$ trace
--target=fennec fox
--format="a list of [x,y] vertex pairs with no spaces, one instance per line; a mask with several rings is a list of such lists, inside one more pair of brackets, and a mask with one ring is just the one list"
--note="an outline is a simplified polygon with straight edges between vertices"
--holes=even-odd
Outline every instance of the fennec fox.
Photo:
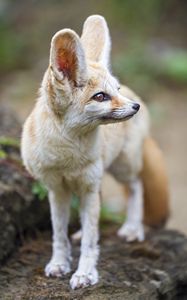
[[98,239],[98,225],[100,206],[100,187],[104,171],[108,171],[120,182],[128,187],[129,193],[126,221],[118,231],[118,235],[129,241],[144,239],[144,231],[143,222],[152,225],[158,225],[166,219],[168,212],[167,180],[161,153],[149,134],[149,119],[147,109],[141,100],[128,88],[120,85],[118,81],[111,73],[109,68],[110,38],[108,29],[105,19],[98,15],[92,15],[85,21],[81,38],[71,29],[63,29],[56,33],[52,39],[50,53],[49,66],[44,75],[40,90],[40,95],[33,110],[24,125],[22,139],[22,156],[26,168],[33,176],[44,184],[48,190],[53,231],[53,248],[52,257],[45,269],[46,276],[59,276],[70,272],[71,254],[71,246],[67,235],[70,209],[70,201],[73,192],[80,198],[82,235],[81,242],[81,253],[77,271],[71,277],[70,284],[72,289],[83,287],[97,283],[99,278],[96,266],[99,254]]

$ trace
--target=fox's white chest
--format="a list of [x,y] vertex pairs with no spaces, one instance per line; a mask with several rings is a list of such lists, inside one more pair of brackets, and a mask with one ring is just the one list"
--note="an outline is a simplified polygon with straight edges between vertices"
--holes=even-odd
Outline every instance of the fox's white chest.
[[98,155],[99,151],[94,151],[93,146],[89,152],[89,145],[83,143],[79,143],[78,138],[74,141],[70,141],[65,143],[54,143],[54,139],[43,151],[43,162],[40,161],[41,167],[39,171],[40,175],[38,174],[40,178],[44,178],[49,175],[50,179],[52,174],[55,180],[62,180],[69,188],[72,192],[79,193],[92,189],[92,186],[96,184],[100,179],[102,175],[103,171],[102,164],[100,159],[98,159]]
[[100,150],[96,139],[95,140],[95,136],[89,135],[88,137],[82,136],[84,137],[70,136],[65,135],[63,136],[57,135],[55,136],[48,136],[47,138],[48,142],[45,143],[40,151],[40,157],[43,161],[42,164],[47,168],[56,168],[62,170],[64,177],[69,176],[69,174],[75,174],[79,175],[83,170],[93,163],[98,159]]
[[63,171],[63,173],[77,171],[75,170],[80,169],[89,163],[90,159],[86,154],[86,150],[85,152],[84,149],[80,149],[76,144],[66,144],[60,145],[59,144],[52,147],[47,148],[49,149],[45,149],[45,160],[47,165],[53,167],[61,168]]

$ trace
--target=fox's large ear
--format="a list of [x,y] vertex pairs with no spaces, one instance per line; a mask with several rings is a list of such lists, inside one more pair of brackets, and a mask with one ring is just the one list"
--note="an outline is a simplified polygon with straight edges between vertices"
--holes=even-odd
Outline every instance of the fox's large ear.
[[84,52],[79,36],[73,31],[69,29],[65,29],[57,32],[52,39],[51,43],[50,58],[50,65],[55,73],[58,79],[62,80],[66,78],[77,86],[81,86],[84,85],[87,78],[87,70],[85,56]]
[[109,65],[109,61],[110,51],[111,45],[109,32],[107,24],[103,16],[97,15],[93,15],[89,17],[88,17],[85,22],[83,28],[83,30],[81,38],[83,46],[85,51],[86,57],[90,60],[101,63],[107,67]]

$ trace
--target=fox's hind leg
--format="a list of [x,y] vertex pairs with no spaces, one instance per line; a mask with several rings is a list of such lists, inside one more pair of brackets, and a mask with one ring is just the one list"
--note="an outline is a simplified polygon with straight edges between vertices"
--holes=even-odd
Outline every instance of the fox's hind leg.
[[127,241],[130,242],[135,240],[142,241],[144,240],[144,236],[143,215],[143,191],[142,184],[141,180],[139,178],[132,180],[128,185],[129,191],[129,195],[127,205],[127,215],[126,220],[122,226],[118,231],[118,236],[126,238]]

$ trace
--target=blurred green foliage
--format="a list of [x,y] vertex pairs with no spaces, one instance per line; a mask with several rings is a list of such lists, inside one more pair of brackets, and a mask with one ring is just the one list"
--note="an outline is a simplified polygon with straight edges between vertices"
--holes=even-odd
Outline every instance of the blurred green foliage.
[[161,75],[163,75],[177,82],[184,83],[186,84],[187,82],[187,52],[183,51],[179,50],[181,51],[177,51],[169,53],[168,54],[168,55],[162,59],[160,67],[160,70],[159,70]]
[[40,199],[38,200],[42,200],[46,199],[47,195],[47,191],[45,187],[38,181],[35,181],[32,186],[32,193],[38,197]]
[[113,65],[114,73],[118,75],[123,82],[132,87],[136,90],[138,90],[140,94],[144,92],[150,87],[151,89],[156,83],[161,84],[163,80],[169,82],[175,82],[175,84],[187,84],[187,51],[183,51],[175,49],[165,54],[158,56],[152,57],[152,55],[148,53],[141,47],[140,47],[125,54],[119,55],[116,58]]
[[[114,71],[121,79],[141,93],[160,78],[170,79],[180,83],[186,83],[187,79],[186,46],[186,34],[187,20],[186,16],[187,6],[187,1],[169,0],[144,0],[140,1],[136,0],[90,0],[86,1],[82,0],[73,1],[63,0],[49,0],[45,1],[27,0],[1,0],[0,7],[0,35],[1,39],[0,56],[0,75],[16,70],[26,68],[34,68],[41,60],[46,62],[48,58],[50,39],[53,34],[62,27],[69,27],[73,28],[80,33],[82,24],[85,19],[88,15],[97,13],[105,16],[108,22],[112,34]],[[151,47],[157,39],[165,41],[168,46],[168,51],[173,54],[166,56],[165,52],[161,51],[160,46],[152,51]]]
[[118,224],[122,224],[124,222],[125,218],[125,212],[122,213],[116,212],[110,209],[107,205],[107,204],[102,203],[101,207],[101,211],[100,218],[101,222],[112,222]]
[[144,48],[140,46],[140,43],[138,47],[134,47],[133,49],[121,54],[117,55],[113,63],[113,66],[114,72],[121,80],[123,82],[139,92],[140,94],[144,92],[150,85],[154,84],[154,81],[153,81],[155,73],[155,69],[151,61],[150,57],[146,55],[145,50]]
[[104,7],[108,9],[109,17],[113,20],[115,25],[119,27],[123,28],[127,31],[128,35],[133,35],[133,38],[137,38],[140,39],[140,36],[144,36],[149,33],[153,31],[160,21],[161,16],[164,9],[170,1],[165,0],[164,4],[162,0],[144,0],[140,1],[134,0],[114,0],[116,1],[110,0],[101,1]]
[[0,136],[0,145],[5,146],[9,146],[20,147],[20,141],[18,139],[4,136]]
[[17,36],[7,24],[0,23],[0,35],[1,39],[0,56],[0,60],[1,72],[10,71],[10,70],[23,67],[25,62],[25,60],[23,64],[23,52],[25,44],[23,39],[19,36]]
[[0,149],[0,159],[6,159],[7,157],[7,153],[5,151]]

